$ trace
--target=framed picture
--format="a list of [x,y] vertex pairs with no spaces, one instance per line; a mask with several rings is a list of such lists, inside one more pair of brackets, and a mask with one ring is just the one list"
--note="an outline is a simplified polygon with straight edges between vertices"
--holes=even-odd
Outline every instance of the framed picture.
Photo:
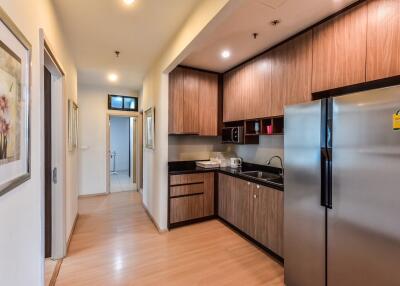
[[0,6],[0,196],[5,194],[19,185],[30,179],[30,85],[31,45]]
[[77,148],[78,144],[78,105],[71,100],[68,100],[68,139],[69,151],[73,151]]
[[154,128],[155,124],[154,117],[154,109],[153,107],[148,109],[144,112],[144,131],[145,147],[149,149],[154,149]]

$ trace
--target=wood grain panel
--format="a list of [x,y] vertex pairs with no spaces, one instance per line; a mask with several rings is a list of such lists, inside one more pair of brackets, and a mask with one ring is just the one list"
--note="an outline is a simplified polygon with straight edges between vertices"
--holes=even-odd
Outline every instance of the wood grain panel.
[[233,224],[245,233],[250,234],[252,229],[252,222],[251,218],[252,218],[250,207],[251,187],[251,183],[240,179],[236,179],[235,188],[233,194],[234,207]]
[[219,174],[219,178],[218,199],[218,215],[227,221],[233,224],[234,220],[234,211],[233,194],[235,187],[235,178],[224,174]]
[[204,216],[209,216],[214,215],[214,199],[215,201],[214,192],[214,173],[205,173],[204,176]]
[[313,29],[313,54],[312,91],[316,92],[359,83],[365,82],[365,69],[366,53],[367,31],[367,10],[366,5],[358,5],[352,9],[320,25]]
[[189,220],[203,217],[204,212],[203,199],[203,194],[199,195],[195,195],[186,197],[172,198],[170,201],[170,223],[175,223]]
[[183,88],[184,86],[183,107],[183,133],[190,134],[199,134],[199,106],[198,108],[199,100],[199,72],[189,69],[184,69],[184,83]]
[[259,186],[259,188],[253,186],[253,214],[254,228],[251,235],[258,241],[268,248],[275,252],[277,254],[283,257],[283,192],[279,191],[263,186]]
[[284,114],[284,106],[289,105],[307,102],[311,100],[312,55],[312,31],[309,31],[295,38],[271,51],[272,63],[272,83],[271,116],[280,116]]
[[173,197],[186,195],[203,193],[204,191],[204,184],[202,183],[198,184],[192,184],[188,185],[176,186],[170,187],[170,197]]
[[177,68],[169,74],[169,112],[168,116],[169,116],[168,126],[169,130],[169,134],[179,134],[183,132],[183,91],[184,77],[184,73],[182,68]]
[[229,72],[224,75],[224,81],[223,104],[223,121],[225,122],[241,120],[244,118],[244,110],[242,100],[242,95],[243,85],[241,85],[240,80],[243,75],[243,71],[240,67]]
[[200,136],[217,136],[218,134],[218,75],[216,74],[201,72],[199,75],[199,104],[198,102],[199,110],[199,132]]
[[194,174],[189,174],[175,175],[171,175],[170,178],[170,186],[177,185],[187,184],[194,183],[203,183],[204,181],[204,174],[202,173],[196,173]]
[[271,107],[270,111],[271,116],[281,116],[283,113],[284,103],[287,92],[288,79],[287,78],[288,65],[287,62],[287,45],[284,44],[271,51],[272,73],[271,89],[272,89],[271,103]]
[[366,75],[367,82],[368,81],[394,76],[400,75],[400,1],[396,0],[373,0],[368,2],[367,54]]

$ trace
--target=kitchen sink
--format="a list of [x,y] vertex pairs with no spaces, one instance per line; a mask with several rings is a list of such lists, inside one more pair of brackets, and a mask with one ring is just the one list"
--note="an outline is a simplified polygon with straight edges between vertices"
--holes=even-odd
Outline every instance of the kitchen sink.
[[247,172],[242,172],[240,173],[241,175],[253,178],[264,181],[269,182],[273,184],[279,185],[283,185],[283,177],[277,174],[270,173],[261,171],[245,171]]

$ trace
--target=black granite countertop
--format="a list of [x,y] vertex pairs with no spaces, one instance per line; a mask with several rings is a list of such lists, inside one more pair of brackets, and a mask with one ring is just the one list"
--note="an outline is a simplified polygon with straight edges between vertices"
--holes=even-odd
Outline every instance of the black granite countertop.
[[221,173],[232,176],[251,182],[266,186],[282,191],[285,190],[283,186],[275,184],[262,180],[256,178],[252,178],[241,174],[241,172],[250,171],[263,171],[268,173],[277,174],[281,174],[281,169],[269,166],[255,164],[243,162],[241,168],[232,168],[228,167],[214,168],[203,168],[196,166],[196,161],[177,161],[173,162],[168,162],[168,174],[171,175],[188,174],[195,173],[216,172]]

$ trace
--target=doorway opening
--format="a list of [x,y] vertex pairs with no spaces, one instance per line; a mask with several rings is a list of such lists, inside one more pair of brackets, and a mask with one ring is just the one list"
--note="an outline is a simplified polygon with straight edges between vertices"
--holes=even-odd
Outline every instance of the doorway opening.
[[46,40],[43,30],[40,30],[40,41],[42,54],[40,59],[41,69],[42,118],[43,122],[42,126],[44,141],[42,147],[43,165],[42,169],[43,187],[42,199],[43,231],[44,242],[43,247],[43,257],[45,261],[44,265],[46,286],[48,285],[57,267],[64,256],[66,251],[65,198],[65,183],[66,145],[65,111],[66,103],[64,95],[64,73],[62,69],[51,50]]
[[109,167],[110,184],[109,189],[111,193],[131,191],[137,191],[137,182],[136,178],[137,170],[136,162],[137,158],[136,154],[137,146],[137,122],[136,117],[122,116],[115,116],[111,115],[109,118],[109,158],[110,162]]

